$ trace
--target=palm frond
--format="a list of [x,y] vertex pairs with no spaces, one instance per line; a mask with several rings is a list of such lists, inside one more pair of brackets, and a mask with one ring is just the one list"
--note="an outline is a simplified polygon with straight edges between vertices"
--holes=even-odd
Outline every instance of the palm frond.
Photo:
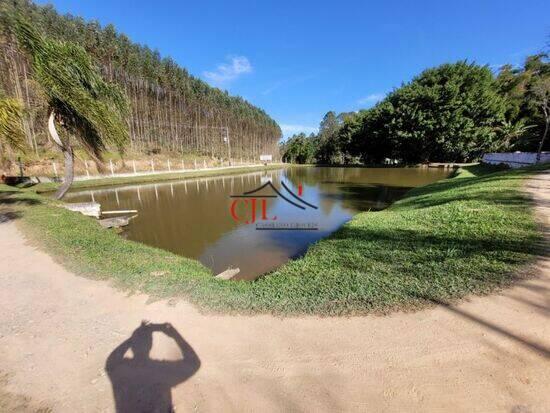
[[3,145],[7,145],[13,149],[18,150],[26,150],[26,142],[22,127],[23,106],[19,100],[12,98],[8,98],[0,96],[0,143]]
[[84,148],[96,159],[101,159],[101,153],[107,145],[113,145],[122,151],[128,138],[126,123],[124,119],[127,109],[126,97],[117,86],[106,82],[90,57],[82,47],[74,43],[57,41],[45,38],[39,33],[21,16],[15,14],[13,28],[19,43],[32,59],[34,77],[44,90],[50,106],[63,121],[65,127],[77,137]]

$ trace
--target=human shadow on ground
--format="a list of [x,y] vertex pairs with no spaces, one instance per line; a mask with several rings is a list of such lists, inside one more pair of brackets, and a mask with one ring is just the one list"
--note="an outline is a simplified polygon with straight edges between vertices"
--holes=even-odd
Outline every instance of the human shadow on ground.
[[29,197],[15,196],[11,196],[11,193],[2,193],[0,196],[0,207],[5,206],[32,206],[42,204],[40,200],[33,198]]
[[[200,359],[193,349],[183,338],[175,328],[169,323],[157,324],[142,322],[129,338],[114,349],[107,359],[105,368],[112,385],[116,409],[116,413],[143,412],[173,412],[171,389],[189,378],[200,369]],[[182,358],[174,361],[166,360],[154,360],[149,357],[153,342],[153,332],[161,332],[175,341],[181,352]],[[125,353],[132,349],[132,358],[125,357]]]
[[22,214],[20,212],[8,211],[0,211],[0,224],[15,220],[21,218]]
[[18,196],[19,195],[17,191],[4,191],[0,193],[0,224],[15,220],[23,217],[22,206],[31,206],[41,204],[41,201],[33,198]]

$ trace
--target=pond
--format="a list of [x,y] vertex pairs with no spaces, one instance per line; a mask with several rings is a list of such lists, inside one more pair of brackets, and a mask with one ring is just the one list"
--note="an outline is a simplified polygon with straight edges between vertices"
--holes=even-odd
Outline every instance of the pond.
[[449,170],[430,168],[349,168],[327,167],[292,167],[283,169],[232,175],[189,179],[164,183],[110,187],[69,193],[66,197],[67,202],[100,202],[102,211],[117,210],[138,210],[138,214],[120,234],[129,239],[198,260],[217,274],[229,268],[239,268],[240,272],[234,279],[253,279],[304,253],[309,245],[329,235],[359,212],[381,210],[404,195],[408,189],[446,178]]

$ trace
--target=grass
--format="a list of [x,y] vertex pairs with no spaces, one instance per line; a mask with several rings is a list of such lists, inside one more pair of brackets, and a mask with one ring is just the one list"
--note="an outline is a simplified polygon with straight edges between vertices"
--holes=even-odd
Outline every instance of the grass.
[[452,178],[410,191],[407,196],[384,211],[361,213],[331,236],[311,246],[304,257],[290,262],[272,273],[253,282],[227,282],[215,280],[209,270],[196,261],[123,239],[113,231],[102,230],[93,220],[54,206],[53,202],[26,190],[3,195],[18,211],[25,231],[33,236],[49,251],[62,259],[72,270],[103,279],[110,279],[121,288],[148,293],[155,297],[183,296],[205,310],[240,313],[272,313],[280,315],[314,314],[321,315],[345,315],[419,308],[435,301],[453,301],[470,294],[486,294],[512,283],[518,276],[518,271],[535,258],[541,236],[534,221],[530,199],[520,190],[525,178],[548,165],[529,169],[495,172],[479,166],[463,168]]
[[[273,164],[265,166],[263,165],[244,167],[238,167],[223,169],[204,169],[195,171],[153,174],[149,175],[142,175],[122,177],[108,177],[97,179],[82,180],[73,182],[72,188],[85,188],[129,184],[168,181],[173,180],[179,180],[187,178],[202,177],[217,175],[226,175],[283,168],[285,164]],[[43,182],[32,187],[33,191],[39,193],[50,192],[55,190],[59,187],[60,183],[52,182]]]

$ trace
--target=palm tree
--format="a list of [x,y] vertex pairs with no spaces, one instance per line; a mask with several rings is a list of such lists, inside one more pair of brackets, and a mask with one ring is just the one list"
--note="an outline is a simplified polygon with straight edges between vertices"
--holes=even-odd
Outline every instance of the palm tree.
[[502,125],[497,128],[502,138],[498,145],[500,149],[507,150],[513,146],[513,141],[515,141],[522,137],[528,130],[534,127],[533,125],[526,125],[525,119],[520,119],[514,123],[507,120],[503,121]]
[[[121,152],[128,137],[126,124],[123,119],[127,109],[126,99],[120,90],[114,85],[105,82],[89,56],[83,48],[73,43],[57,41],[45,38],[32,27],[25,19],[18,15],[13,15],[12,26],[21,47],[28,55],[32,64],[34,78],[42,88],[47,99],[49,112],[48,121],[48,130],[52,139],[61,150],[64,156],[65,169],[64,180],[55,195],[57,199],[61,199],[70,187],[74,178],[74,157],[72,135],[93,159],[101,165],[102,159],[101,155],[107,145],[115,145]],[[56,122],[63,127],[62,134],[57,131]]]

